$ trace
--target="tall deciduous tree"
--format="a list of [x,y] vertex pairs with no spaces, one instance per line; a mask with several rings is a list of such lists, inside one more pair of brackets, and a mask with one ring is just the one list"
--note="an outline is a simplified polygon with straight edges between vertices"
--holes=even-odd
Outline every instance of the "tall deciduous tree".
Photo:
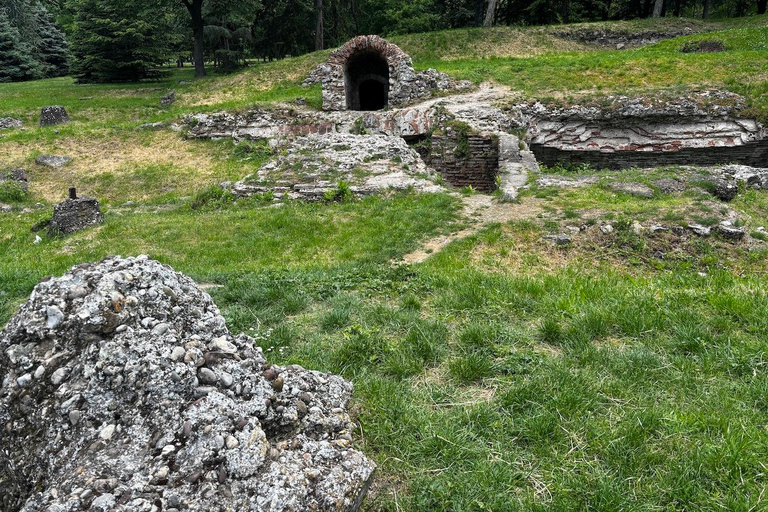
[[205,76],[204,51],[204,45],[205,25],[202,11],[204,0],[181,0],[184,5],[187,9],[191,17],[193,33],[193,56],[195,67],[195,76],[200,77]]
[[489,0],[488,8],[487,9],[485,18],[482,26],[488,27],[492,26],[494,22],[497,4],[497,0]]
[[323,0],[315,0],[315,11],[316,15],[315,34],[315,49],[316,51],[324,49],[324,31],[323,8]]
[[654,18],[658,18],[662,16],[662,15],[664,0],[655,0],[655,2],[653,12],[653,16]]

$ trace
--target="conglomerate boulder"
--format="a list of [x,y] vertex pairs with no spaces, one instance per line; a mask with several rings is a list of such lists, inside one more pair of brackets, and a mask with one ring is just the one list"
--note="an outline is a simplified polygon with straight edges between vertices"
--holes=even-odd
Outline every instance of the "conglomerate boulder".
[[375,465],[351,446],[352,423],[346,408],[353,386],[342,378],[293,366],[281,367],[268,364],[260,348],[247,335],[232,336],[215,304],[191,279],[147,257],[125,258],[114,256],[97,263],[77,266],[60,278],[48,278],[36,286],[29,299],[0,333],[0,510],[61,512],[81,510],[108,511],[259,511],[356,511],[371,481]]

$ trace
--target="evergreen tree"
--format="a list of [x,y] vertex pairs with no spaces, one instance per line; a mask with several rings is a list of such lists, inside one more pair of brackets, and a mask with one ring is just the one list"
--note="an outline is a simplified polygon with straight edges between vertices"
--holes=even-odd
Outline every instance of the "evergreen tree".
[[29,44],[22,40],[18,30],[12,26],[5,12],[0,12],[0,82],[22,81],[40,78],[41,74],[40,66],[33,56],[32,49]]
[[72,71],[78,82],[111,82],[134,81],[154,76],[153,69],[162,62],[165,50],[160,38],[152,11],[148,3],[140,0],[73,0],[76,10],[76,14],[73,26],[72,45],[73,62]]
[[52,16],[42,4],[35,3],[32,7],[36,22],[35,26],[35,30],[37,37],[34,47],[35,51],[35,56],[42,66],[44,77],[55,77],[67,75],[68,69],[68,46],[63,33],[56,24]]

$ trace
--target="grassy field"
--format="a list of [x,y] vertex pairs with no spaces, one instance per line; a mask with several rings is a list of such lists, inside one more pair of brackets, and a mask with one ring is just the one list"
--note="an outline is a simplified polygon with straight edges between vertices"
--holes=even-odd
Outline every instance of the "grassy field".
[[[0,200],[15,209],[0,215],[0,326],[43,277],[63,273],[72,265],[114,254],[147,254],[203,282],[219,284],[211,291],[233,332],[245,331],[257,339],[271,361],[339,373],[355,383],[356,444],[381,467],[364,510],[529,511],[754,511],[768,509],[764,492],[768,482],[768,296],[766,285],[768,243],[734,244],[716,238],[676,241],[664,234],[634,234],[630,222],[710,223],[725,210],[738,212],[739,224],[751,232],[768,224],[768,192],[745,190],[727,206],[700,192],[639,198],[611,190],[600,183],[577,190],[530,189],[513,205],[515,221],[491,224],[414,266],[398,262],[427,239],[463,228],[469,220],[458,217],[462,199],[446,194],[395,194],[342,204],[289,204],[277,207],[259,199],[194,208],[216,183],[252,174],[269,156],[242,153],[229,141],[189,141],[177,132],[140,130],[141,123],[178,121],[183,114],[304,98],[318,107],[320,89],[299,86],[307,71],[328,52],[253,67],[236,75],[193,80],[186,69],[161,82],[99,86],[76,85],[66,78],[22,84],[0,84],[0,116],[22,117],[27,128],[3,133],[0,144],[4,167],[26,167],[32,180],[27,196],[0,190]],[[768,113],[768,16],[709,23],[666,19],[669,31],[684,26],[714,33],[690,35],[633,51],[596,50],[552,35],[563,27],[455,31],[396,38],[420,68],[433,67],[474,81],[493,80],[532,96],[572,99],[608,93],[715,86],[743,93],[758,114]],[[71,185],[103,200],[107,224],[64,238],[45,238],[37,244],[31,227],[45,216]],[[612,235],[580,235],[573,245],[559,249],[541,237],[573,226],[606,223],[617,227]],[[38,109],[47,104],[64,104],[74,122],[60,127],[36,128]],[[719,39],[728,51],[714,54],[680,54],[685,41]],[[75,160],[61,171],[48,170],[32,163],[40,153],[68,154]],[[652,29],[648,21],[597,26],[627,32]],[[175,88],[180,99],[171,108],[159,107],[159,97]],[[652,176],[632,171],[626,178],[645,182]],[[652,177],[675,176],[673,168],[657,170]]]

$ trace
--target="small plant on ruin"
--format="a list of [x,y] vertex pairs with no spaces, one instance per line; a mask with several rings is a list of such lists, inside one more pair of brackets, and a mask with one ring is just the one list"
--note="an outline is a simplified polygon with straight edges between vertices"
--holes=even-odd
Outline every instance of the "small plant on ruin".
[[348,183],[342,180],[340,180],[335,188],[327,190],[324,194],[323,198],[325,202],[333,202],[346,203],[354,201],[354,195]]

